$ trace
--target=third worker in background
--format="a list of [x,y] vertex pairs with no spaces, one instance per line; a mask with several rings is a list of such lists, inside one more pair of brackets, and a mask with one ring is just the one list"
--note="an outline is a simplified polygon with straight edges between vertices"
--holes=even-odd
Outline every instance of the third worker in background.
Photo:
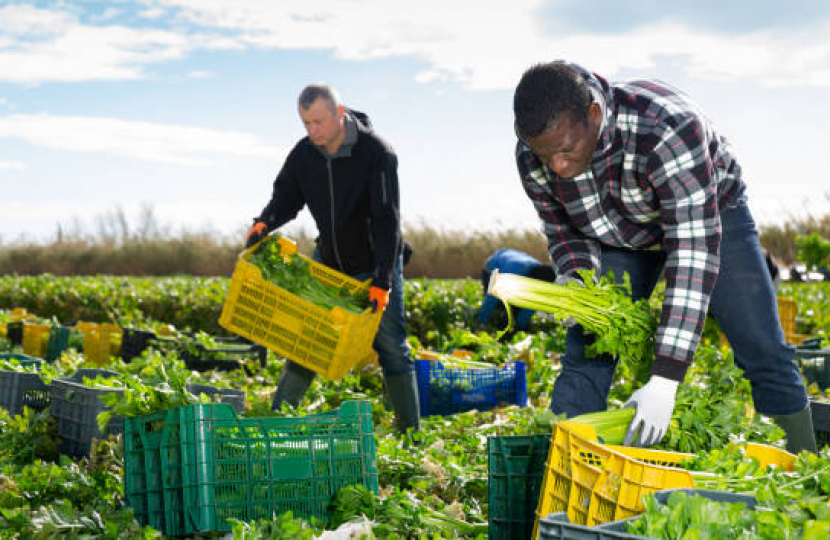
[[[294,218],[303,207],[308,206],[318,230],[313,259],[359,280],[372,279],[368,300],[383,314],[374,344],[385,379],[387,397],[394,411],[398,428],[402,431],[419,428],[419,405],[416,380],[406,334],[402,270],[404,245],[401,238],[397,168],[397,157],[391,147],[373,131],[369,118],[363,113],[346,108],[329,85],[311,84],[302,91],[298,100],[298,111],[308,136],[301,139],[292,149],[274,182],[271,200],[256,219],[246,239],[249,246]],[[283,403],[298,405],[315,376],[314,372],[288,360],[279,382],[272,407],[276,409]]]
[[[554,283],[555,275],[550,265],[542,263],[530,255],[515,249],[504,248],[496,251],[486,260],[481,272],[481,280],[484,294],[484,298],[477,314],[478,321],[482,326],[495,321],[497,314],[502,313],[506,314],[501,300],[487,293],[492,272],[509,273]],[[520,308],[514,310],[516,330],[527,331],[534,311],[529,309]]]
[[[628,272],[634,299],[650,296],[662,272],[665,277],[665,294],[656,337],[655,359],[648,382],[632,395],[627,405],[637,408],[625,444],[649,446],[662,440],[674,409],[676,391],[694,357],[708,309],[733,347],[735,361],[751,382],[755,410],[773,418],[786,433],[788,451],[816,450],[808,397],[801,377],[792,360],[795,348],[787,343],[779,320],[775,292],[747,203],[746,188],[734,150],[688,97],[664,83],[650,79],[611,84],[601,76],[572,63],[558,61],[533,66],[524,73],[514,93],[517,166],[524,188],[542,221],[553,266],[559,279],[576,279],[579,268],[613,274],[618,281]],[[586,359],[583,329],[576,325],[568,331],[561,372],[554,384],[551,409],[572,416],[604,409],[617,362],[606,355]]]

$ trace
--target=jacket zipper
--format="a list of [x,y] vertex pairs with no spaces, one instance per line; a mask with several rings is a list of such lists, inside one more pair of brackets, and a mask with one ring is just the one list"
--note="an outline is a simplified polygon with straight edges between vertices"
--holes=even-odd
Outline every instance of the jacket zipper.
[[336,261],[341,272],[346,272],[340,258],[337,242],[337,238],[335,224],[335,206],[333,182],[332,159],[327,157],[326,162],[328,174],[330,197],[330,206],[331,228],[333,249]]

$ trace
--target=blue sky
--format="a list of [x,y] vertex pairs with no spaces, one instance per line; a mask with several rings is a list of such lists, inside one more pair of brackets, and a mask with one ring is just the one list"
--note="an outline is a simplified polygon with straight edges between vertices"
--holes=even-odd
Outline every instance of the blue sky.
[[[94,233],[97,222],[118,207],[134,222],[146,207],[174,231],[188,228],[239,236],[266,203],[285,154],[304,133],[296,111],[296,94],[310,81],[333,83],[348,106],[369,113],[376,128],[399,153],[403,221],[449,229],[538,228],[537,219],[519,184],[513,160],[512,92],[523,70],[535,62],[567,57],[613,80],[640,77],[660,78],[689,93],[735,146],[744,169],[751,205],[759,223],[772,223],[809,212],[819,215],[830,212],[830,181],[826,164],[830,82],[830,9],[824,1],[798,2],[798,8],[779,1],[670,3],[655,0],[592,2],[576,0],[470,0],[405,2],[394,0],[274,0],[0,1],[0,242],[53,239],[59,225]],[[294,225],[314,230],[305,214]]]

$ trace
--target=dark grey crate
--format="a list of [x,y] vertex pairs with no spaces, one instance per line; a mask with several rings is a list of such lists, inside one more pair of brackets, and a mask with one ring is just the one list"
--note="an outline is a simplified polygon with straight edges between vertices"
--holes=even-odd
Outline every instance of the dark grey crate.
[[149,347],[169,349],[174,349],[178,344],[178,340],[171,337],[158,336],[155,332],[151,331],[126,327],[122,329],[122,339],[120,353],[121,358],[126,362],[130,362],[134,358],[139,356]]
[[123,393],[122,389],[91,388],[83,384],[83,378],[108,377],[117,377],[119,373],[102,369],[81,369],[68,378],[55,379],[52,383],[50,412],[57,422],[57,432],[60,442],[59,450],[64,454],[77,458],[89,455],[92,439],[100,439],[123,432],[123,416],[113,416],[103,434],[99,429],[97,420],[98,414],[107,409],[100,400],[101,396],[114,393]]
[[225,371],[225,372],[243,368],[250,373],[245,365],[245,361],[252,358],[257,359],[262,367],[265,367],[267,351],[263,346],[240,342],[236,340],[217,338],[213,338],[217,341],[223,342],[223,347],[209,348],[197,343],[182,349],[181,357],[188,369],[202,372],[210,370]]
[[20,415],[23,411],[23,407],[26,406],[36,411],[40,411],[48,407],[51,401],[51,387],[43,381],[39,374],[8,371],[0,371],[0,407],[4,408],[12,415]]
[[[627,523],[641,518],[639,516],[590,527],[583,525],[571,524],[565,512],[558,512],[541,519],[539,523],[539,539],[550,540],[566,539],[573,540],[643,539],[644,537],[627,533]],[[670,489],[655,492],[654,497],[660,504],[665,504],[671,494],[676,491],[688,493],[690,495],[696,494],[713,501],[729,503],[740,502],[746,504],[747,508],[754,509],[756,505],[756,501],[754,497],[747,495],[739,495],[726,492],[686,488]]]

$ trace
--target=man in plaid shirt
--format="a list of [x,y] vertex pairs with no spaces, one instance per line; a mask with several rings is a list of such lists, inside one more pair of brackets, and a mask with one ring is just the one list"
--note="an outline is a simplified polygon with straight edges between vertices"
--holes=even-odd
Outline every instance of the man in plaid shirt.
[[[673,412],[676,390],[694,356],[708,311],[716,318],[734,350],[736,361],[751,382],[756,410],[773,417],[786,433],[790,451],[816,448],[806,391],[799,373],[792,362],[794,348],[786,343],[777,312],[775,292],[766,268],[754,221],[746,204],[745,187],[733,150],[687,97],[664,83],[645,80],[610,85],[605,79],[569,62],[554,62],[533,66],[525,72],[514,94],[517,164],[524,188],[541,217],[558,283],[576,279],[578,269],[592,269],[601,274],[612,272],[619,282],[628,272],[634,299],[649,297],[663,271],[666,279],[665,297],[656,338],[655,359],[649,380],[626,404],[637,408],[625,444],[649,446],[661,441]],[[584,358],[585,337],[580,326],[569,328],[562,371],[554,386],[551,409],[569,416],[604,410],[616,363],[609,355]]]

